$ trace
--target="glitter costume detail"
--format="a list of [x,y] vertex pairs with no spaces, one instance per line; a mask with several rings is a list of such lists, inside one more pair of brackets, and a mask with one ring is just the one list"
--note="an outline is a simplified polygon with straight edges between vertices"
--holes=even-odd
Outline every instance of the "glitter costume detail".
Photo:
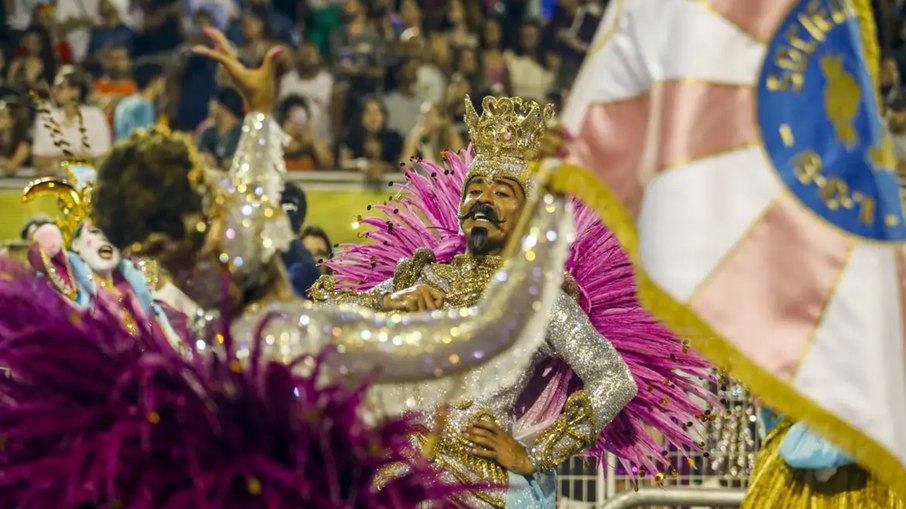
[[562,415],[555,420],[553,424],[540,435],[528,452],[532,463],[539,472],[549,472],[554,470],[556,466],[564,462],[570,457],[590,447],[597,436],[598,430],[594,425],[592,401],[584,391],[580,390],[574,393],[568,398]]
[[229,264],[232,274],[241,280],[253,279],[257,272],[277,253],[285,250],[294,237],[288,220],[280,205],[285,169],[282,146],[287,136],[270,116],[254,112],[245,117],[238,146],[228,177],[221,182],[221,187],[216,194],[222,208],[223,234],[221,261]]
[[[567,408],[531,448],[533,459],[541,472],[549,472],[557,464],[589,447],[597,435],[636,394],[636,386],[626,365],[611,344],[596,331],[574,299],[560,290],[554,309],[547,317],[545,341],[536,351],[528,353],[536,359],[555,357],[566,361],[584,384],[584,390],[567,402]],[[505,432],[512,434],[515,423],[514,410],[517,400],[532,376],[532,370],[521,368],[509,358],[503,356],[476,369],[463,380],[465,402],[447,410],[448,418],[435,455],[435,461],[451,482],[502,484],[506,482],[506,473],[490,461],[471,455],[459,430],[464,429],[480,418],[490,415]],[[458,256],[451,265],[427,265],[417,283],[428,284],[455,297],[444,303],[447,309],[470,304],[466,296],[476,300],[482,296],[482,281],[488,280],[482,275],[492,271],[494,257]],[[472,507],[483,502],[502,508],[506,499],[505,490],[498,487],[470,492],[477,500],[468,501],[467,506]],[[433,402],[423,396],[431,393],[428,385],[413,393],[389,393],[393,397],[410,399],[412,408],[430,408]],[[421,417],[423,425],[429,430],[434,417],[430,414]],[[504,303],[497,301],[501,310],[508,309]],[[392,398],[379,404],[392,404]],[[485,301],[496,302],[485,295]]]
[[325,369],[334,374],[359,376],[373,374],[373,383],[368,392],[378,412],[394,415],[453,401],[473,398],[486,393],[486,387],[503,379],[509,386],[526,371],[544,338],[545,310],[551,309],[562,282],[561,270],[571,229],[571,207],[564,198],[546,194],[526,207],[535,214],[529,230],[512,259],[504,261],[475,307],[392,316],[347,306],[320,306],[296,300],[276,301],[260,306],[253,305],[233,323],[233,334],[237,341],[237,358],[247,359],[251,351],[251,341],[260,334],[264,339],[264,354],[275,360],[292,363],[303,354],[319,351],[324,346],[334,345],[339,355],[329,355],[325,361]]
[[[713,378],[710,366],[654,318],[637,300],[633,265],[612,232],[601,223],[594,211],[576,202],[576,237],[566,266],[569,276],[566,289],[599,333],[610,341],[627,363],[640,392],[602,432],[585,454],[602,460],[608,452],[614,453],[631,473],[652,475],[658,472],[673,472],[676,466],[665,462],[662,452],[672,446],[682,451],[700,448],[705,419],[704,408],[707,404],[717,405],[717,399],[701,381]],[[344,294],[346,299],[360,303],[375,302],[375,296],[394,290],[392,282],[400,260],[411,257],[421,248],[430,249],[437,264],[449,264],[466,250],[466,240],[459,228],[459,208],[464,183],[473,166],[470,150],[458,155],[445,151],[443,166],[419,160],[420,171],[406,170],[407,181],[396,196],[383,203],[371,206],[372,215],[360,217],[362,244],[340,246],[335,258],[325,263],[335,272],[335,290]],[[518,413],[526,423],[537,420],[548,425],[558,417],[570,393],[566,390],[573,374],[567,369],[548,379],[548,387],[555,390],[534,391],[527,401],[540,401],[538,405],[520,408]],[[527,431],[539,433],[545,426],[526,426]],[[361,292],[356,298],[350,290]]]

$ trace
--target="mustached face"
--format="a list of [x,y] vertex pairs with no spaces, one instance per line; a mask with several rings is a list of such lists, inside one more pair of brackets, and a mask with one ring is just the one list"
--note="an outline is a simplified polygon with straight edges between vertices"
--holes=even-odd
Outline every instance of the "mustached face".
[[72,242],[72,248],[96,274],[107,276],[118,266],[121,260],[121,252],[111,244],[103,232],[90,223],[86,223],[78,231]]
[[467,181],[463,200],[460,206],[460,225],[468,240],[468,250],[473,255],[485,255],[500,254],[510,237],[525,203],[525,194],[521,186],[514,180],[507,178],[495,178],[476,176]]

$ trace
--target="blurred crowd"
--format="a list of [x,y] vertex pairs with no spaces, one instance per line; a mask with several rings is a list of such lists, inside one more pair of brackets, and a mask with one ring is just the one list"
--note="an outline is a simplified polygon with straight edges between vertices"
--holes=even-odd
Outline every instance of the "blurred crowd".
[[115,141],[142,127],[163,123],[192,135],[208,164],[226,166],[235,150],[246,106],[227,78],[211,61],[192,54],[191,47],[207,43],[202,31],[209,26],[224,31],[243,61],[255,66],[273,46],[286,46],[279,65],[279,103],[273,113],[290,138],[285,157],[290,170],[347,169],[377,178],[411,157],[438,159],[442,149],[460,150],[466,142],[463,97],[510,94],[560,104],[581,65],[608,0],[6,0],[0,69],[0,175],[58,173],[60,160],[97,158]]

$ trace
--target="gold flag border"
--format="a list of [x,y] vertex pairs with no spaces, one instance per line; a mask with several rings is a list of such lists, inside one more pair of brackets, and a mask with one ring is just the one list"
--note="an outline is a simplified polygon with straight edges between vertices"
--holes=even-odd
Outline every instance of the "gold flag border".
[[694,348],[706,356],[717,368],[729,370],[752,391],[790,419],[807,423],[810,427],[839,447],[863,467],[889,486],[902,498],[906,500],[906,468],[891,452],[861,431],[800,393],[750,360],[687,307],[664,292],[647,274],[640,264],[638,249],[638,235],[630,215],[608,188],[584,168],[573,164],[563,164],[553,173],[549,185],[551,190],[575,196],[596,212],[599,217],[611,230],[628,254],[636,271],[637,292],[642,305],[679,337],[689,340]]

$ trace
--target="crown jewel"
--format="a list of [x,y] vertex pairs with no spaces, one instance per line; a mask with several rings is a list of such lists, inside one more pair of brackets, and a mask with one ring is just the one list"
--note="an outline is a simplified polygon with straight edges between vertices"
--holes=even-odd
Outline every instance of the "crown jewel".
[[465,97],[465,121],[467,125],[474,158],[466,180],[477,175],[513,178],[525,188],[531,187],[531,180],[526,163],[537,156],[541,141],[547,129],[547,123],[554,115],[554,107],[550,104],[543,107],[537,102],[516,97],[497,98],[490,96],[484,98],[482,102],[482,115],[478,115],[469,96]]

